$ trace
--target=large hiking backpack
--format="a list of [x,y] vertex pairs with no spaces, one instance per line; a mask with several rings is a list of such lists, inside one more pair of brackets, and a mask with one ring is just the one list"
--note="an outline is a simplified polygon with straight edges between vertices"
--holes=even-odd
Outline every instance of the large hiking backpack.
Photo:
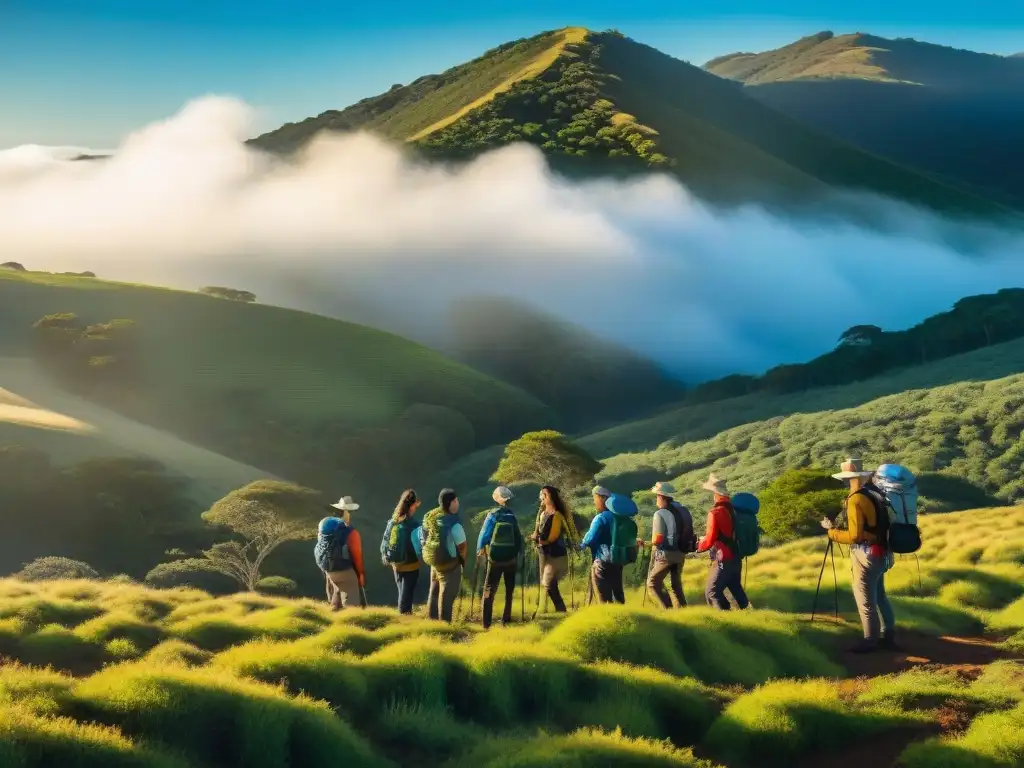
[[442,567],[458,559],[451,554],[448,544],[451,534],[451,528],[459,521],[455,514],[446,514],[439,508],[428,513],[422,524],[422,532],[421,537],[423,562],[432,567]]
[[393,519],[389,520],[382,542],[382,556],[387,565],[395,566],[410,564],[417,561],[412,538],[420,524],[410,515],[399,523]]
[[761,530],[758,523],[759,501],[753,494],[743,492],[735,494],[731,499],[734,515],[734,539],[739,557],[745,558],[755,555],[759,550]]
[[696,552],[698,540],[694,530],[692,515],[689,508],[672,500],[668,509],[673,516],[676,526],[676,538],[673,551],[678,551],[684,554],[688,554]]
[[914,474],[904,466],[892,464],[883,464],[876,469],[873,482],[882,493],[884,501],[883,509],[887,512],[888,522],[888,547],[894,554],[909,554],[917,552],[923,543],[918,525],[917,512],[918,491]]
[[327,572],[333,572],[349,570],[353,567],[347,542],[352,529],[341,519],[334,516],[322,519],[318,527],[318,539],[314,549],[314,556],[318,567]]
[[511,511],[503,509],[496,509],[490,513],[494,518],[494,523],[488,549],[488,558],[491,563],[507,563],[515,561],[519,555],[521,538],[516,517]]
[[606,503],[608,509],[612,514],[610,554],[610,563],[617,565],[626,565],[635,563],[638,557],[638,549],[637,545],[638,531],[637,525],[634,519],[638,512],[637,506],[631,498],[617,494],[612,494],[608,499]]

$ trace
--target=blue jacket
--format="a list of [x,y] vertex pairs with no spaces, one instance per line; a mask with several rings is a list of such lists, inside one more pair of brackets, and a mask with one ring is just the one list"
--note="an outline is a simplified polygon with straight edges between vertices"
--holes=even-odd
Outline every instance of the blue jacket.
[[579,549],[589,548],[594,559],[611,561],[611,536],[613,520],[613,515],[611,511],[606,509],[594,517],[588,531],[579,545]]

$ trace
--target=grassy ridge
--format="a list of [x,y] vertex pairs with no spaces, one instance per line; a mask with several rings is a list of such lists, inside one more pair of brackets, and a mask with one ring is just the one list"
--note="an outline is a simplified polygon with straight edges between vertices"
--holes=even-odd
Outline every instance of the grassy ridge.
[[728,55],[706,63],[707,71],[750,85],[747,92],[761,101],[809,125],[866,150],[970,188],[1019,208],[1024,204],[1024,187],[1015,175],[1005,173],[1006,164],[1020,160],[1017,138],[1024,123],[1024,112],[1016,96],[1024,83],[1024,63],[1020,59],[951,48],[909,39],[888,39],[866,34],[835,35],[825,31],[772,51]]
[[369,328],[272,306],[246,305],[190,293],[86,279],[4,271],[0,273],[0,356],[30,355],[30,328],[37,318],[52,312],[74,312],[90,323],[120,316],[137,321],[144,361],[144,388],[112,405],[125,414],[274,473],[314,483],[325,480],[360,491],[384,478],[437,460],[438,466],[459,453],[521,431],[523,427],[546,419],[546,409],[530,396],[407,340]]
[[[10,765],[40,766],[73,756],[73,765],[177,766],[210,764],[264,768],[338,760],[357,766],[649,766],[698,766],[700,758],[737,768],[827,757],[863,735],[908,732],[907,764],[1012,766],[1024,753],[1015,726],[1024,696],[1024,665],[1001,660],[966,680],[957,670],[919,669],[879,678],[837,682],[846,672],[829,657],[852,629],[765,609],[769,593],[755,593],[756,612],[724,614],[697,607],[674,612],[619,606],[592,607],[559,619],[483,632],[474,624],[445,625],[384,610],[329,612],[324,604],[243,594],[216,599],[192,590],[151,591],[132,584],[88,581],[35,583],[1,580],[0,654],[23,663],[54,666],[50,670],[7,664],[0,671],[0,753]],[[1024,627],[1020,605],[1021,567],[1007,548],[986,548],[974,570],[955,566],[983,528],[1007,546],[1024,546],[1024,508],[963,513],[925,519],[924,596],[906,596],[900,567],[893,582],[900,618],[934,632],[950,631],[966,620],[1007,629]],[[778,590],[812,591],[817,570],[803,565],[819,556],[809,542],[759,554],[749,578]],[[950,706],[968,714],[966,731],[931,741]],[[972,595],[956,585],[973,584]]]

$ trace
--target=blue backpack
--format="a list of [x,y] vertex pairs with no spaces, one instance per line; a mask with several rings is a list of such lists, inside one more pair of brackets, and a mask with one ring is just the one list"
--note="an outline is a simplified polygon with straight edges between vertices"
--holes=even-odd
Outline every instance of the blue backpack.
[[352,529],[342,519],[335,517],[327,517],[320,521],[318,528],[318,538],[314,550],[314,556],[318,567],[327,572],[345,571],[353,568],[347,542]]
[[736,552],[740,558],[746,558],[756,554],[759,550],[760,538],[760,529],[757,517],[759,511],[760,503],[756,496],[746,492],[734,494],[731,499],[734,515],[734,532],[733,539],[736,545]]
[[405,565],[418,562],[412,540],[412,535],[418,535],[417,529],[420,524],[415,518],[410,516],[400,522],[396,522],[393,518],[388,521],[381,543],[381,553],[384,563],[392,566]]
[[612,515],[610,554],[610,563],[617,565],[624,565],[635,563],[638,557],[638,548],[637,544],[638,530],[635,518],[639,509],[630,497],[612,493],[605,504]]

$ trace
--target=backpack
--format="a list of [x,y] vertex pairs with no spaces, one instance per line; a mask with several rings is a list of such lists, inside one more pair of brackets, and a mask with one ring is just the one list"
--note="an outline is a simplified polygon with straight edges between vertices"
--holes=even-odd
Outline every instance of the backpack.
[[508,563],[514,561],[518,558],[521,548],[521,538],[517,519],[513,513],[507,509],[499,508],[489,513],[495,519],[488,547],[488,560],[492,563]]
[[731,499],[733,509],[734,535],[737,553],[741,559],[755,555],[759,550],[761,530],[758,523],[759,501],[754,495],[747,493],[737,493]]
[[452,555],[448,545],[451,534],[451,529],[458,521],[457,515],[445,513],[439,508],[428,513],[422,524],[421,536],[423,561],[431,567],[442,567],[454,561],[458,558]]
[[327,517],[322,520],[318,527],[318,539],[314,549],[314,556],[318,567],[327,572],[345,571],[353,568],[347,542],[352,529],[342,519],[335,517]]
[[894,554],[911,554],[917,552],[922,544],[921,534],[917,524],[917,505],[918,495],[915,475],[908,469],[900,465],[884,464],[877,468],[872,481],[881,493],[884,501],[882,508],[887,511],[888,525],[888,547]]
[[674,501],[672,501],[667,509],[673,517],[676,527],[675,542],[671,545],[662,547],[669,551],[677,551],[687,555],[696,552],[698,540],[693,527],[692,514],[687,507]]
[[419,523],[411,516],[397,523],[394,519],[389,520],[382,540],[381,551],[384,562],[388,565],[394,566],[410,564],[417,561],[415,550],[412,543],[412,537]]
[[638,512],[637,506],[631,498],[617,494],[612,494],[607,500],[606,505],[612,516],[610,554],[610,562],[615,565],[626,565],[635,563],[638,557],[638,548],[637,544],[638,528],[634,518]]

